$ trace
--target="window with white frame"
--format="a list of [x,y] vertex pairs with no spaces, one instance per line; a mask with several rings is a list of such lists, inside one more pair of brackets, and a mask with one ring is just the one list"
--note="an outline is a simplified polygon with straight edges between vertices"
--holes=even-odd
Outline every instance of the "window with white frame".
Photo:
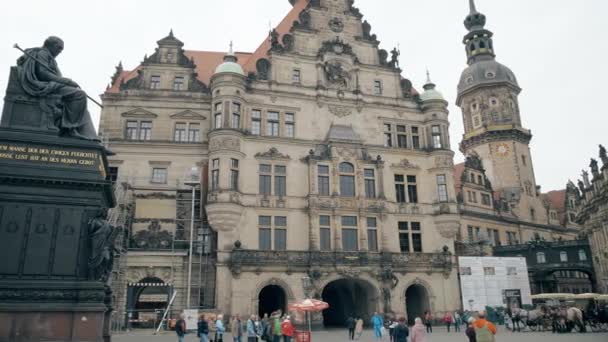
[[187,123],[177,123],[175,124],[174,137],[174,141],[177,142],[187,142]]
[[261,110],[257,109],[253,109],[251,113],[251,134],[254,135],[261,135]]
[[201,140],[201,125],[198,123],[190,123],[188,127],[188,142],[200,142]]
[[342,247],[344,251],[358,251],[358,231],[357,216],[341,216],[342,236]]
[[150,89],[160,89],[161,77],[160,75],[152,75],[150,78]]
[[435,149],[442,149],[443,147],[442,140],[441,127],[438,125],[433,125],[431,128],[432,142],[434,150]]
[[295,83],[301,83],[301,73],[300,69],[293,69],[292,74],[292,82]]
[[320,251],[331,251],[331,217],[327,215],[319,215],[320,237]]
[[285,120],[285,136],[291,138],[295,137],[295,114],[293,113],[285,113],[284,122]]
[[448,200],[448,196],[447,179],[445,174],[441,174],[443,175],[437,175],[437,179],[438,193],[439,202],[447,202]]
[[378,251],[378,242],[377,223],[377,219],[374,217],[368,217],[367,220],[367,232],[368,250],[372,252],[374,252]]
[[167,184],[167,180],[168,170],[167,168],[153,168],[152,171],[152,176],[151,183],[158,184]]
[[546,263],[546,257],[544,252],[538,252],[536,255],[537,262],[538,264],[542,264]]
[[270,111],[267,113],[266,134],[268,136],[279,136],[279,112]]
[[184,90],[185,78],[182,76],[177,76],[174,78],[173,89],[175,91],[179,91]]
[[374,95],[382,95],[383,91],[383,88],[382,81],[378,80],[375,80],[374,83]]
[[397,136],[397,146],[400,148],[404,149],[408,148],[407,137],[407,127],[404,125],[398,125],[396,126]]
[[142,141],[147,141],[151,140],[152,121],[141,121],[139,127],[139,140]]
[[126,122],[125,137],[128,140],[138,140],[138,134],[139,122],[130,120]]

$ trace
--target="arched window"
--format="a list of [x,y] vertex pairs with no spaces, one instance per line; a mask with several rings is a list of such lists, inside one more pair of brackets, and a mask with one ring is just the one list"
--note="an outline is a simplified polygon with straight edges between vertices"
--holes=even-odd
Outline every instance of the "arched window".
[[536,254],[537,262],[538,264],[542,264],[546,263],[546,259],[545,254],[544,252],[539,252]]
[[355,197],[355,170],[353,164],[344,162],[339,165],[340,179],[340,197]]

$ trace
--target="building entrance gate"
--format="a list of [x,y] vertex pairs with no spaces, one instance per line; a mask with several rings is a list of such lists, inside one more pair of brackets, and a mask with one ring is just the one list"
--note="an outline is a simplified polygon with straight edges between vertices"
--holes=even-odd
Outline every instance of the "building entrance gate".
[[378,299],[378,291],[369,283],[361,280],[345,279],[340,279],[330,283],[322,290],[322,299],[329,304],[329,308],[323,312],[323,323],[325,327],[343,327],[346,323],[348,317],[360,317],[368,324],[374,312],[377,311]]
[[412,285],[407,289],[405,294],[406,298],[406,307],[408,323],[413,326],[416,317],[424,319],[424,313],[430,310],[429,297],[427,291],[423,286],[419,285]]
[[277,285],[268,285],[261,290],[259,294],[258,301],[258,315],[263,318],[265,314],[271,315],[274,311],[280,310],[285,314],[287,307],[287,303],[285,290]]

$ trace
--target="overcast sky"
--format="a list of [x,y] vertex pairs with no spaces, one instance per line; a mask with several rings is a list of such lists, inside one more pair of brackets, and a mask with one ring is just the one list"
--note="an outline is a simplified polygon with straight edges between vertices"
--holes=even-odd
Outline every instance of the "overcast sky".
[[[486,27],[495,33],[494,42],[498,60],[514,71],[523,90],[520,101],[524,126],[532,130],[534,137],[531,144],[537,181],[544,191],[563,188],[569,178],[575,180],[592,156],[596,157],[599,143],[608,144],[608,105],[603,101],[608,95],[608,38],[608,2],[604,0],[476,0],[479,11],[486,14],[488,21]],[[48,35],[58,35],[66,41],[65,51],[58,59],[63,74],[76,80],[89,94],[99,94],[103,92],[118,62],[122,61],[126,69],[133,69],[145,55],[153,52],[157,41],[173,29],[177,37],[183,41],[186,49],[225,51],[232,39],[237,51],[253,51],[267,36],[269,23],[276,25],[290,9],[289,0],[175,0],[1,0],[0,8],[0,92],[5,91],[9,68],[21,54],[11,47],[15,42],[24,47],[39,46]],[[460,72],[467,66],[462,38],[466,31],[462,23],[468,11],[468,0],[356,0],[355,5],[359,7],[381,42],[381,47],[388,50],[399,44],[401,48],[401,64],[405,74],[420,90],[425,79],[425,68],[429,68],[434,81],[450,103],[452,148],[456,151],[463,132],[461,111],[454,105]],[[96,123],[99,117],[99,110],[90,105]],[[457,162],[464,158],[457,151]]]

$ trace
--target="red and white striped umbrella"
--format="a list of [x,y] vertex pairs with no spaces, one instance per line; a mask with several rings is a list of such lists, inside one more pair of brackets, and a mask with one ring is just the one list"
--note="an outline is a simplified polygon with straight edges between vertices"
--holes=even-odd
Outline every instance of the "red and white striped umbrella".
[[312,299],[306,299],[301,302],[290,304],[289,309],[290,311],[303,312],[319,312],[329,308],[329,304],[320,300]]

